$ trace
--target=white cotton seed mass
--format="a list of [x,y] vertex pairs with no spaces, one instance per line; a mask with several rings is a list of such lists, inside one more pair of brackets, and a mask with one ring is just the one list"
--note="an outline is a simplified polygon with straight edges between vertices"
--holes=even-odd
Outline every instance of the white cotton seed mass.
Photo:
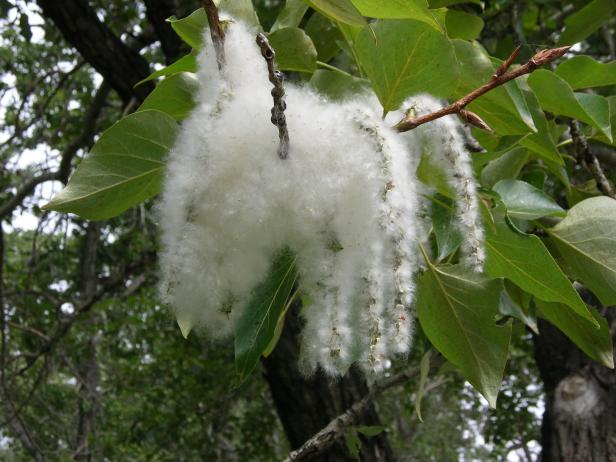
[[[184,335],[197,324],[215,339],[229,336],[256,288],[266,277],[275,254],[287,247],[296,254],[301,290],[312,303],[302,309],[305,325],[302,337],[301,369],[308,375],[320,366],[331,376],[341,375],[355,362],[368,372],[381,372],[395,354],[407,354],[412,340],[413,275],[418,267],[418,242],[426,234],[418,216],[421,191],[414,174],[423,149],[428,149],[444,163],[457,198],[459,225],[467,237],[463,250],[467,262],[479,271],[483,261],[482,232],[469,157],[453,117],[402,135],[391,129],[391,120],[380,118],[381,109],[375,97],[360,96],[342,103],[332,103],[308,89],[285,82],[287,109],[285,113],[290,137],[289,158],[278,158],[278,129],[270,122],[272,99],[266,64],[255,42],[255,33],[241,22],[231,22],[225,37],[225,68],[219,73],[208,33],[200,57],[198,106],[183,124],[179,137],[169,156],[167,174],[158,210],[162,236],[161,271],[161,295],[174,309]],[[411,100],[428,111],[441,106],[432,97],[418,96]]]

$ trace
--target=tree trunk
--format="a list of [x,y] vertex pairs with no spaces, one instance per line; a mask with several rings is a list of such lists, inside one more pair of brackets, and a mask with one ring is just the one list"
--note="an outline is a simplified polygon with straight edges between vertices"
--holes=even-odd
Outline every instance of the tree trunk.
[[[543,320],[539,326],[541,334],[535,338],[535,357],[545,389],[546,405],[542,425],[542,462],[616,462],[616,372],[594,362],[570,342],[560,331]],[[607,319],[613,336],[616,329],[616,313],[613,309],[607,312]]]
[[[269,384],[276,409],[293,450],[298,448],[306,441],[368,392],[368,387],[361,372],[353,369],[338,381],[333,381],[324,376],[320,371],[310,378],[303,377],[298,369],[299,343],[298,339],[303,324],[298,314],[300,306],[297,302],[287,313],[285,325],[279,342],[271,355],[262,362],[265,378]],[[367,438],[360,435],[362,441],[361,460],[370,462],[395,460],[385,433],[375,437]],[[312,462],[343,462],[356,460],[349,454],[343,438],[324,452],[309,459]],[[375,406],[370,406],[357,424],[364,425],[381,425]]]

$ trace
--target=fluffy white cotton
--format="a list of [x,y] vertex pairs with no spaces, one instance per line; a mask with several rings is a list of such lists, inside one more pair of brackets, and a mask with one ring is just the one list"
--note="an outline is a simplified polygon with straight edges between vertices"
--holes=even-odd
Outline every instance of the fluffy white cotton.
[[[162,295],[174,308],[184,333],[198,323],[213,337],[227,336],[250,298],[252,290],[265,278],[274,255],[286,246],[296,254],[302,292],[313,302],[302,310],[306,322],[302,338],[302,369],[309,374],[319,366],[332,376],[343,373],[356,361],[367,371],[380,372],[394,354],[407,353],[412,339],[413,274],[417,266],[417,238],[422,232],[417,216],[419,205],[415,172],[420,153],[379,117],[380,109],[375,99],[364,96],[344,103],[330,103],[306,89],[285,83],[287,109],[285,113],[290,137],[289,159],[278,159],[278,131],[270,121],[272,102],[266,64],[255,43],[255,34],[240,22],[231,23],[225,38],[226,66],[221,76],[217,69],[209,35],[205,37],[206,46],[201,55],[199,105],[184,123],[179,138],[169,157],[167,175],[159,211],[162,239]],[[478,218],[468,218],[469,209],[477,210],[473,182],[457,187],[462,226],[473,228],[473,242],[465,247],[469,257],[482,245]],[[421,142],[428,142],[448,162],[472,179],[467,156],[456,148],[443,147],[424,133]],[[467,192],[473,196],[465,203]]]

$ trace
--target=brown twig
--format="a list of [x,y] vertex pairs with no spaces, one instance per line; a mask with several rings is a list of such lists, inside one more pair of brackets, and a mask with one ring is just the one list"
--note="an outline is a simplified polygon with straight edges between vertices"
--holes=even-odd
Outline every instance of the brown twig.
[[609,181],[605,175],[601,166],[597,158],[591,150],[586,137],[581,131],[577,120],[571,120],[570,125],[570,132],[572,140],[576,149],[576,162],[586,167],[591,173],[596,181],[597,187],[602,194],[616,199],[616,196],[612,187]]
[[474,90],[470,93],[447,106],[437,111],[418,117],[407,116],[393,127],[399,132],[403,132],[411,130],[423,124],[451,114],[459,114],[469,104],[476,99],[495,88],[523,75],[529,74],[539,67],[549,63],[564,55],[569,50],[570,46],[565,46],[557,48],[539,51],[526,63],[512,71],[506,72],[509,67],[519,52],[517,48],[512,54],[497,70],[490,80],[480,87]]
[[222,71],[225,63],[224,42],[225,34],[219,20],[218,10],[213,0],[202,0],[202,4],[207,16],[211,36],[219,70]]
[[281,159],[287,159],[289,150],[289,136],[284,112],[286,108],[286,104],[284,98],[285,94],[283,84],[284,75],[278,70],[276,70],[274,61],[275,53],[264,34],[260,33],[256,36],[256,41],[260,48],[261,52],[267,63],[269,76],[269,80],[274,86],[271,92],[274,101],[274,105],[271,111],[271,122],[278,127],[280,144],[279,145],[278,154]]

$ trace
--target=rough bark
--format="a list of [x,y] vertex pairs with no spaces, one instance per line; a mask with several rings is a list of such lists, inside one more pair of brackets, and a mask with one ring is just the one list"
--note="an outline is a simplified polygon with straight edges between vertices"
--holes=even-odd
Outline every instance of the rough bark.
[[[578,349],[556,328],[546,322],[541,322],[539,326],[541,334],[535,338],[535,357],[545,389],[546,405],[542,425],[542,462],[616,462],[616,372],[594,362]],[[616,312],[612,309],[606,312],[613,336],[616,330]]]
[[137,83],[149,75],[150,71],[148,63],[141,55],[123,42],[103,23],[99,20],[94,10],[89,4],[87,0],[37,0],[44,16],[52,20],[69,43],[74,46],[88,63],[93,66],[118,93],[126,105],[134,98],[141,102],[154,87],[150,82],[134,87]]
[[[319,372],[310,378],[303,377],[298,369],[299,344],[298,340],[301,329],[301,320],[297,314],[300,307],[297,303],[288,313],[284,329],[278,344],[271,355],[262,362],[264,375],[269,384],[276,409],[293,450],[298,448],[308,439],[324,427],[334,418],[346,410],[369,391],[362,374],[357,370],[353,369],[339,381],[332,381]],[[367,438],[362,437],[361,460],[369,462],[374,461],[394,461],[394,456],[386,436],[383,433],[375,437]],[[315,462],[342,462],[355,460],[347,451],[345,443],[342,439],[323,453],[308,460]],[[381,425],[375,406],[370,406],[361,419],[360,425]]]

